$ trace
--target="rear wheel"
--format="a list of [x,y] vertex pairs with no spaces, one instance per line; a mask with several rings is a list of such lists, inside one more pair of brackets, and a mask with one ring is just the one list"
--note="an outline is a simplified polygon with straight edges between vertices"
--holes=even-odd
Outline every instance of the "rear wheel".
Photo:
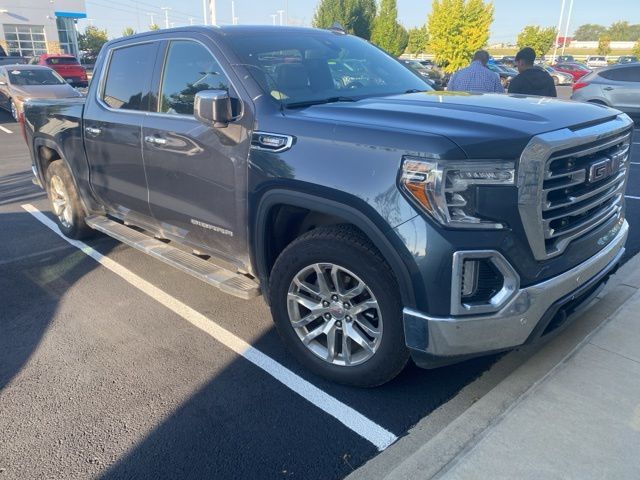
[[11,114],[15,121],[18,121],[18,112],[17,107],[14,101],[12,99],[10,103]]
[[392,272],[375,248],[355,229],[346,226],[318,228],[300,237],[282,252],[271,273],[270,297],[272,314],[278,331],[284,342],[300,363],[317,374],[336,382],[350,385],[370,387],[380,385],[394,378],[404,367],[410,355],[405,344],[402,322],[402,307],[396,282]]
[[65,236],[76,239],[87,238],[95,232],[85,223],[86,213],[81,203],[70,172],[62,160],[56,160],[50,164],[47,170],[47,191],[52,207],[53,212],[57,217],[60,229]]

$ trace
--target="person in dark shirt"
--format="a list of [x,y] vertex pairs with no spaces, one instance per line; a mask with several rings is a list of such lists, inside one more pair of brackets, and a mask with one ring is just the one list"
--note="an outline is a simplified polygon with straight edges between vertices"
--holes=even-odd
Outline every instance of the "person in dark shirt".
[[549,73],[542,69],[533,67],[536,56],[535,51],[529,47],[525,47],[518,52],[515,58],[515,65],[519,71],[519,75],[512,79],[509,85],[508,93],[553,97],[557,97],[556,89],[552,78]]

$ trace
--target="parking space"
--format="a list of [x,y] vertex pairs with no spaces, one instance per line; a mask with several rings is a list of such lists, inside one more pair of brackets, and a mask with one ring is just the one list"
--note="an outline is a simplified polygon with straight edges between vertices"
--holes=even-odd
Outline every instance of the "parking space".
[[[10,478],[71,477],[103,476],[107,478],[185,478],[190,476],[220,478],[289,478],[322,479],[343,478],[398,438],[490,368],[497,357],[488,357],[429,372],[410,365],[397,379],[381,388],[366,390],[343,387],[315,378],[297,365],[287,353],[274,330],[268,308],[261,299],[245,302],[221,293],[207,285],[102,235],[83,244],[72,244],[55,233],[44,193],[32,184],[27,153],[17,125],[0,112],[0,240],[0,288],[5,293],[0,340],[0,431],[0,471]],[[640,217],[640,167],[634,163],[629,184],[628,219]],[[640,233],[632,222],[628,257],[640,249]],[[633,145],[634,155],[640,162],[640,145]]]

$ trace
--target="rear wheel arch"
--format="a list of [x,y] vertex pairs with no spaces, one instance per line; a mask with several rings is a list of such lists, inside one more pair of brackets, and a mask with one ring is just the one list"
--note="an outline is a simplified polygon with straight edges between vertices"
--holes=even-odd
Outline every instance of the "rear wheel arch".
[[330,225],[350,225],[359,231],[380,253],[391,269],[396,279],[404,307],[416,306],[415,295],[409,271],[399,252],[399,248],[406,248],[390,235],[386,235],[373,219],[380,216],[368,206],[371,211],[366,214],[360,209],[328,198],[297,191],[276,189],[263,194],[252,222],[251,240],[254,268],[264,288],[268,288],[270,274],[277,258],[282,251],[297,238],[315,228]]

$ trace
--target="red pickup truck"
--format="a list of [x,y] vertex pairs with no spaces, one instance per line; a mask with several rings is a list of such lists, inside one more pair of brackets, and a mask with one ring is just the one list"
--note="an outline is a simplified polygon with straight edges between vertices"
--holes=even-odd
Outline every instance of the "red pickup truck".
[[74,56],[66,54],[42,54],[33,58],[30,63],[33,64],[46,66],[54,70],[70,84],[75,87],[88,87],[88,81],[87,73],[85,69]]

